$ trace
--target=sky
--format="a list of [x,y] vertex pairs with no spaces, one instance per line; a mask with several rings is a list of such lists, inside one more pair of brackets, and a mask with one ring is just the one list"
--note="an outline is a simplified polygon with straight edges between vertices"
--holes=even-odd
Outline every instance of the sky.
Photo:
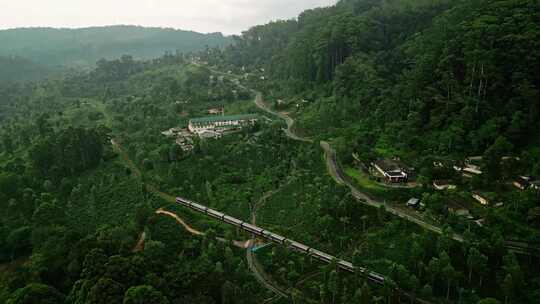
[[206,33],[213,32],[221,32],[225,34],[238,34],[252,26],[279,19],[288,19],[296,16],[305,9],[336,4],[337,0],[0,0],[0,29],[23,27],[64,27],[75,28],[93,26],[115,25],[119,24],[164,27],[169,27]]

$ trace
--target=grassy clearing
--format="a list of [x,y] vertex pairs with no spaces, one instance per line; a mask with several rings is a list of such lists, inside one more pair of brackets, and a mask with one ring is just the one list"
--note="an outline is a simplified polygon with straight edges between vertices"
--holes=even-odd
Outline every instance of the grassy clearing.
[[385,191],[389,190],[389,189],[385,187],[370,179],[369,178],[366,174],[359,170],[351,167],[345,167],[344,170],[345,174],[353,178],[356,183],[364,189],[367,189],[371,191]]

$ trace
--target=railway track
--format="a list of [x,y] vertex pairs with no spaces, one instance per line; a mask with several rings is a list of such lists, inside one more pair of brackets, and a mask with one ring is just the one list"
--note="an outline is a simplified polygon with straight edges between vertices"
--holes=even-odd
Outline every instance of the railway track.
[[[235,218],[215,210],[183,198],[177,197],[176,202],[181,205],[189,208],[197,212],[202,213],[223,222],[237,227],[253,235],[287,247],[292,250],[311,257],[325,263],[331,263],[336,262],[338,268],[344,271],[352,273],[359,273],[369,281],[380,286],[390,285],[395,286],[394,282],[383,275],[375,272],[363,267],[355,266],[349,262],[295,241]],[[404,291],[398,287],[394,287],[394,292],[398,297],[402,296],[410,299],[412,303],[427,304],[431,304],[431,302],[421,299]],[[275,290],[276,294],[280,294],[282,290]]]
[[390,281],[382,275],[361,267],[354,267],[350,262],[340,259],[316,249],[261,228],[232,217],[220,212],[188,200],[183,198],[177,197],[176,202],[195,211],[205,214],[220,221],[237,227],[247,232],[275,243],[283,245],[293,250],[307,255],[325,263],[331,263],[336,261],[339,268],[345,271],[353,273],[360,272],[370,281],[379,285],[383,285]]

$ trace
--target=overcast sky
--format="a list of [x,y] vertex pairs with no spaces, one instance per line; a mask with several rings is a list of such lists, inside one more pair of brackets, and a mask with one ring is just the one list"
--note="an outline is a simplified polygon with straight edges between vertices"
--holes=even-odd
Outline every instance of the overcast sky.
[[167,27],[205,32],[222,32],[226,34],[236,34],[254,25],[263,24],[272,20],[293,18],[305,9],[335,4],[338,0],[0,0],[0,28],[33,27],[39,26],[56,27],[80,27],[122,24]]

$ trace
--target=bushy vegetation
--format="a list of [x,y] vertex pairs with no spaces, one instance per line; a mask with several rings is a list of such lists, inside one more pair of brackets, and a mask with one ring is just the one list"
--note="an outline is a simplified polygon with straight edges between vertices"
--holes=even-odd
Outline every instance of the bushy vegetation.
[[[341,0],[335,7],[305,11],[298,19],[257,26],[234,38],[236,44],[224,49],[209,49],[192,57],[176,53],[149,60],[137,60],[136,56],[155,56],[154,51],[132,46],[133,56],[99,60],[94,68],[35,83],[0,86],[0,303],[257,303],[272,296],[253,277],[238,242],[252,238],[243,232],[175,204],[174,196],[185,197],[285,236],[383,274],[390,280],[384,287],[369,284],[360,273],[342,273],[334,262],[326,265],[278,245],[265,247],[254,254],[271,279],[291,295],[282,303],[404,303],[393,287],[434,303],[536,303],[540,288],[534,241],[538,241],[539,197],[535,191],[517,191],[508,184],[518,174],[539,174],[538,129],[538,3],[518,0],[418,1]],[[440,226],[439,235],[376,208],[364,206],[346,186],[338,184],[329,175],[319,142],[297,142],[283,134],[284,123],[253,107],[251,87],[262,92],[268,102],[297,119],[293,130],[315,139],[330,140],[353,186],[390,206],[401,208],[410,197],[422,197],[424,215]],[[260,123],[217,139],[194,139],[192,151],[184,150],[161,132],[176,127],[185,128],[190,118],[206,115],[208,109],[218,107],[233,114],[259,111]],[[399,157],[416,168],[415,188],[391,188],[358,170],[377,158]],[[481,155],[482,175],[467,178],[455,170],[470,155]],[[505,202],[496,209],[475,204],[471,191],[480,191],[493,200]],[[456,200],[467,206],[477,223],[459,218],[449,211]],[[432,180],[449,179],[458,189],[439,193],[431,187]],[[155,212],[163,207],[203,233],[190,233],[173,218]],[[524,252],[508,247],[508,239],[528,240],[533,248]],[[39,60],[62,55],[46,48]],[[147,39],[171,39],[147,30]],[[92,61],[109,54],[89,54]]]

